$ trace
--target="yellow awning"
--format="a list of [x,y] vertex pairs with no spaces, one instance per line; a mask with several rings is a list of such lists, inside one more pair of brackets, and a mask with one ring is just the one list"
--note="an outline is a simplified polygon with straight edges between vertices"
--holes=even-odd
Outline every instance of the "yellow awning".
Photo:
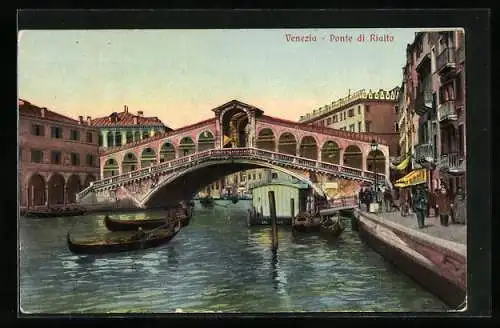
[[428,182],[427,181],[427,170],[425,169],[418,169],[411,172],[402,178],[397,180],[394,185],[394,186],[399,187],[406,187],[420,184]]
[[234,140],[230,137],[224,135],[223,142],[224,146],[233,141]]
[[408,165],[410,161],[410,157],[406,157],[408,158],[405,158],[402,162],[397,165],[393,166],[393,169],[400,170],[401,170],[405,169]]

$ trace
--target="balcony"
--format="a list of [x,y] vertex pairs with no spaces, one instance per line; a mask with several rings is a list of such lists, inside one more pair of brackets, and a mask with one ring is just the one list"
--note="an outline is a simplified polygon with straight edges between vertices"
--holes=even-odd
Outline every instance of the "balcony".
[[438,118],[440,122],[448,120],[453,120],[451,121],[457,120],[457,116],[458,117],[454,100],[449,100],[439,105],[438,110]]
[[415,100],[415,112],[420,116],[422,116],[432,108],[433,101],[432,90],[430,86],[426,85],[424,88],[417,90],[417,94]]
[[456,60],[455,55],[455,49],[453,48],[448,47],[443,50],[438,56],[436,62],[436,69],[439,73],[443,73],[451,69],[455,68],[455,64]]
[[435,160],[435,150],[434,145],[429,143],[424,143],[426,144],[419,144],[415,146],[415,153],[414,157],[416,161],[420,163],[425,162],[433,163]]
[[441,155],[440,161],[439,162],[439,166],[440,170],[447,171],[450,173],[458,174],[466,172],[466,160],[464,155],[457,152],[452,152],[450,153]]

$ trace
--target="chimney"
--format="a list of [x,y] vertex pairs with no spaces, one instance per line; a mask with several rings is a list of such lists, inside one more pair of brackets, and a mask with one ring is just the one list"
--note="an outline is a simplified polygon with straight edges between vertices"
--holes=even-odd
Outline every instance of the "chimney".
[[138,111],[137,114],[138,116],[143,117],[143,113],[144,115],[143,111]]
[[41,116],[43,118],[45,118],[47,108],[46,110],[46,107],[42,107],[40,110]]
[[134,125],[137,125],[138,124],[138,120],[137,116],[134,116],[133,121]]
[[124,105],[124,112],[127,113],[128,113],[128,106],[126,105]]
[[91,125],[91,116],[87,116],[87,124],[90,125]]
[[79,116],[78,119],[79,117],[79,124],[82,125],[83,123],[83,116]]

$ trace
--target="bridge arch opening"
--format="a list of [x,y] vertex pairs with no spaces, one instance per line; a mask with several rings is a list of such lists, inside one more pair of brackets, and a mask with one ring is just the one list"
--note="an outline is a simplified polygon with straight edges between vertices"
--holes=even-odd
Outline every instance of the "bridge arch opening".
[[127,145],[128,143],[132,143],[134,140],[134,136],[132,131],[127,131],[126,134],[126,141]]
[[161,146],[160,151],[160,163],[162,162],[169,161],[175,159],[176,155],[176,152],[174,147],[170,142],[166,142]]
[[54,173],[56,174],[53,174],[48,183],[48,205],[60,205],[64,203],[65,180],[63,176],[58,173]]
[[92,182],[96,180],[95,176],[91,174],[90,174],[86,176],[84,183],[83,188],[87,188],[90,184],[90,182]]
[[30,178],[28,185],[28,204],[31,206],[40,206],[45,205],[46,199],[46,192],[45,194],[46,184],[44,178],[39,174],[34,173]]
[[367,170],[370,171],[377,173],[385,173],[385,157],[382,151],[378,149],[374,151],[373,150],[369,152],[366,160]]
[[114,145],[117,146],[121,146],[122,144],[122,135],[120,131],[116,131],[114,137]]
[[344,153],[343,162],[344,166],[346,166],[358,169],[362,169],[362,153],[359,147],[355,145],[350,145],[345,149]]
[[154,150],[150,147],[146,147],[141,153],[141,168],[147,167],[152,165],[156,163],[156,154]]
[[118,174],[119,170],[118,164],[116,160],[112,158],[111,158],[107,160],[106,159],[103,170],[103,178],[108,178],[114,176]]
[[300,157],[308,158],[313,160],[317,160],[318,158],[318,147],[315,138],[311,136],[306,136],[302,138],[300,145],[299,151]]
[[206,131],[201,132],[198,137],[198,152],[201,152],[207,150],[216,148],[215,147],[215,139],[213,135],[210,131],[206,130]]
[[81,181],[79,176],[74,174],[72,174],[69,178],[67,184],[67,193],[68,197],[67,199],[67,203],[75,203],[76,201],[76,194],[81,191]]
[[195,153],[196,151],[196,147],[191,137],[186,136],[181,139],[179,146],[179,157],[189,156],[190,155]]
[[124,157],[122,163],[122,174],[128,173],[129,172],[134,171],[138,169],[138,160],[135,154],[128,152]]
[[107,141],[107,146],[109,147],[113,147],[114,145],[114,137],[112,132],[110,132],[112,131],[108,132],[106,137]]
[[276,142],[274,132],[269,128],[263,128],[259,133],[257,137],[256,143],[256,147],[260,149],[268,150],[274,152],[276,149]]
[[223,134],[223,148],[228,148],[247,147],[248,145],[249,127],[249,118],[247,113],[245,110],[238,108],[232,108],[222,113],[221,121]]
[[334,164],[339,164],[340,162],[340,149],[337,143],[331,140],[327,140],[324,144],[321,150],[321,161]]
[[278,143],[278,152],[295,156],[297,155],[297,144],[296,139],[294,135],[288,132],[285,132],[280,135]]

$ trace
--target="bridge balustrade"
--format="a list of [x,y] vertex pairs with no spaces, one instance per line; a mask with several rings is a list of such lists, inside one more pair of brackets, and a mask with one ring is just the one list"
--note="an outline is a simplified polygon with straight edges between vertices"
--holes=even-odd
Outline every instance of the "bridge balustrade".
[[[96,181],[90,186],[81,191],[78,195],[79,199],[83,197],[91,191],[105,186],[128,181],[132,179],[149,176],[152,172],[173,173],[184,168],[184,167],[202,159],[214,160],[238,157],[238,158],[245,157],[256,158],[266,160],[271,159],[286,164],[293,164],[304,167],[315,167],[326,173],[333,171],[342,172],[355,177],[370,177],[374,179],[374,172],[363,172],[362,170],[319,161],[286,154],[277,153],[272,151],[254,148],[232,148],[228,149],[213,149],[187,156],[175,159],[145,168],[140,169],[120,175]],[[385,179],[384,174],[379,174],[381,179]]]

